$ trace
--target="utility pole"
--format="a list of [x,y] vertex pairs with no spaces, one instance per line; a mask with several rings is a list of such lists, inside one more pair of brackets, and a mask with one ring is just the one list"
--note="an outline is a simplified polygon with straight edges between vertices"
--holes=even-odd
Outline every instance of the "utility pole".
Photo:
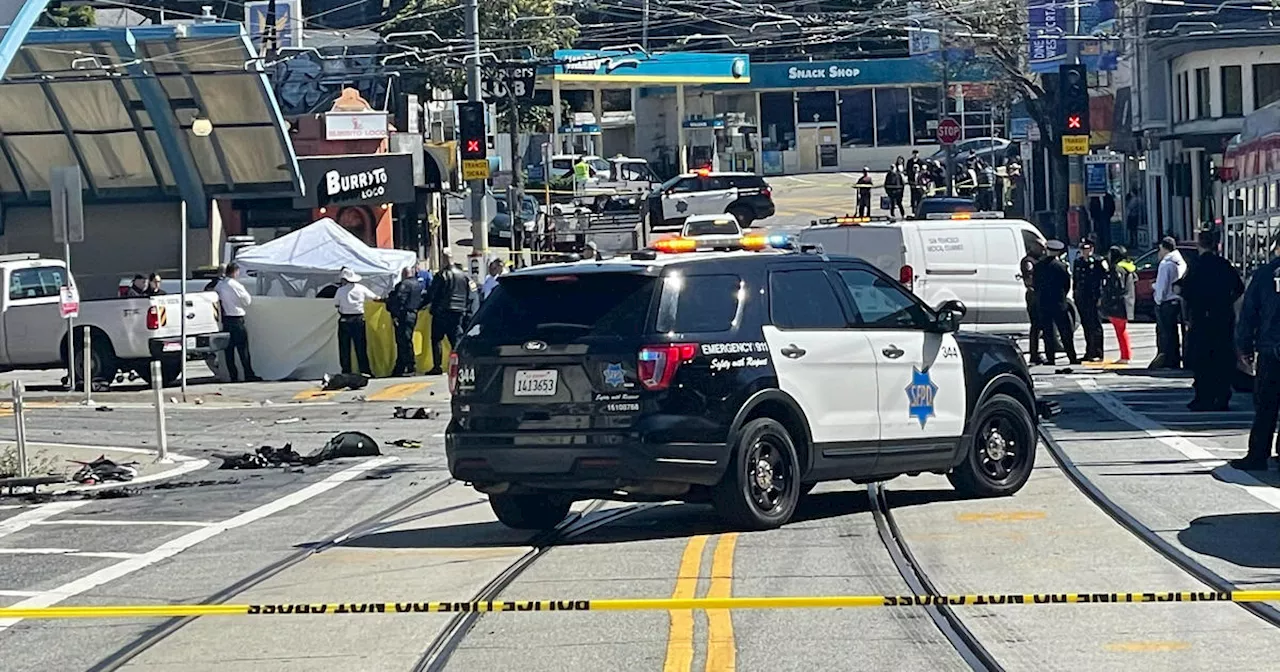
[[275,61],[278,51],[278,37],[276,28],[277,20],[277,4],[276,0],[269,0],[264,17],[263,36],[263,51],[266,56],[266,62],[270,63]]
[[[470,191],[472,226],[472,252],[470,260],[470,270],[478,280],[483,272],[484,259],[489,253],[487,222],[488,218],[485,210],[486,180],[469,180],[468,184]],[[472,102],[482,102],[481,89],[480,44],[480,28],[478,0],[465,0],[464,9],[466,39],[473,49],[467,69],[468,100]]]
[[650,19],[650,0],[642,0],[642,28],[641,45],[644,50],[648,51],[648,43]]
[[[1087,211],[1085,207],[1084,156],[1068,156],[1068,205],[1066,239],[1068,243],[1075,243],[1084,238],[1088,232],[1080,224]],[[1073,2],[1070,36],[1075,37],[1080,34],[1080,2]],[[1068,39],[1069,58],[1073,64],[1080,64],[1080,39]],[[1060,76],[1058,85],[1060,102],[1066,85]],[[1088,83],[1087,79],[1082,83],[1087,97]],[[1071,225],[1074,220],[1076,225],[1074,239]],[[1090,228],[1098,224],[1092,222]]]
[[[949,76],[949,53],[946,42],[947,18],[944,14],[939,25],[939,49],[942,66],[942,90],[939,104],[938,123],[948,116],[948,106],[950,81]],[[944,171],[945,193],[948,198],[954,196],[953,175],[953,145],[944,145],[945,163]]]

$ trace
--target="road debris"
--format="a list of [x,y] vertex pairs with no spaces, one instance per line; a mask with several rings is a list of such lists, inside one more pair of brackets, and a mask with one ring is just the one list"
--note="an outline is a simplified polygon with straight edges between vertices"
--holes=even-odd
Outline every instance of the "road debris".
[[296,452],[289,443],[279,449],[269,446],[262,446],[252,453],[233,454],[215,453],[214,456],[224,460],[219,469],[258,469],[280,467],[312,466],[328,460],[351,457],[381,456],[377,441],[365,434],[358,432],[342,432],[331,438],[320,450],[305,457]]
[[86,485],[92,485],[110,481],[121,482],[131,481],[138,475],[137,462],[118,464],[104,456],[90,462],[68,460],[73,463],[81,465],[80,469],[73,475],[71,480]]
[[302,421],[303,419],[299,417],[290,417],[276,420],[273,424],[277,425],[290,424],[296,423]]
[[439,417],[439,410],[434,408],[430,409],[423,407],[407,407],[395,406],[393,413],[393,418],[400,419],[412,419],[416,420],[431,419],[435,419]]
[[104,406],[99,406],[94,409],[98,412],[111,412],[115,410],[111,407],[103,405]]
[[422,447],[421,441],[406,439],[397,439],[388,443],[401,448],[414,449],[418,449]]
[[229,478],[230,479],[214,480],[184,481],[176,481],[157,484],[153,489],[158,490],[167,490],[182,489],[194,487],[203,487],[221,485],[232,485],[239,484],[239,479]]
[[325,374],[321,380],[321,388],[326,391],[349,390],[353,390],[364,389],[368,384],[368,378],[361,374],[351,373],[341,373],[337,374]]

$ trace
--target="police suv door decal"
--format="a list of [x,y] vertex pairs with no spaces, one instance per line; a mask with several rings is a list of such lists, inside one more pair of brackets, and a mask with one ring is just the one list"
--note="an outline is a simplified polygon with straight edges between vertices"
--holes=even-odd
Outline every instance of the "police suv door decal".
[[[963,433],[966,407],[966,385],[962,360],[954,336],[950,334],[927,333],[922,330],[866,330],[877,356],[877,375],[881,383],[880,398],[881,440],[957,437]],[[896,357],[889,356],[899,349],[903,353]]]

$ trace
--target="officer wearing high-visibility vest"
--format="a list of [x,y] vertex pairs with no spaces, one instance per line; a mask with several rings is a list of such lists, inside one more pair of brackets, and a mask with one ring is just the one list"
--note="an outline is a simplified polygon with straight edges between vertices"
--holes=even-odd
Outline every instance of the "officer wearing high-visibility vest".
[[575,191],[579,191],[584,188],[590,174],[590,166],[584,157],[579,157],[578,161],[573,165],[574,185]]

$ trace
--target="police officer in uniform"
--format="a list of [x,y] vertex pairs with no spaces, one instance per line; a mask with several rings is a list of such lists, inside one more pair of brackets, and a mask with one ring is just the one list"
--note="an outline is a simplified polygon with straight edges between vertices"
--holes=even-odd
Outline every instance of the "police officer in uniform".
[[1079,314],[1086,344],[1084,357],[1085,361],[1103,361],[1103,333],[1100,312],[1100,302],[1102,294],[1102,285],[1109,269],[1105,258],[1095,254],[1094,243],[1086,238],[1080,245],[1080,253],[1073,265],[1074,300]]
[[476,299],[477,288],[474,281],[463,268],[453,262],[451,254],[446,250],[443,254],[444,267],[434,278],[428,294],[428,301],[432,318],[431,332],[433,367],[426,375],[442,375],[442,340],[447,338],[454,349],[463,334],[463,327]]
[[1040,353],[1040,342],[1042,338],[1052,338],[1052,332],[1046,334],[1040,321],[1039,303],[1034,283],[1034,275],[1036,263],[1041,259],[1041,255],[1035,255],[1030,250],[1020,263],[1020,276],[1025,286],[1025,299],[1030,327],[1029,339],[1030,343],[1030,363],[1034,365],[1043,364],[1043,360]]
[[1278,415],[1280,411],[1280,237],[1272,242],[1273,260],[1254,271],[1247,289],[1235,336],[1235,343],[1243,368],[1255,370],[1254,404],[1255,416],[1250,433],[1248,452],[1244,458],[1232,460],[1230,465],[1238,469],[1262,471],[1267,469],[1268,459],[1272,454]]
[[1191,411],[1226,411],[1232,394],[1231,380],[1234,372],[1235,352],[1232,336],[1235,320],[1234,305],[1245,289],[1239,275],[1230,263],[1217,254],[1217,235],[1212,231],[1201,231],[1196,239],[1200,255],[1181,281],[1181,294],[1189,324],[1184,358],[1193,370],[1195,396],[1188,406]]
[[423,293],[422,287],[413,268],[405,268],[402,272],[402,278],[385,301],[393,322],[397,354],[396,363],[391,376],[411,376],[416,370],[416,360],[413,341],[417,318]]
[[[1066,264],[1059,256],[1066,250],[1065,243],[1051,239],[1047,244],[1048,254],[1034,265],[1034,284],[1039,305],[1040,321],[1046,335],[1046,363],[1054,365],[1059,342],[1065,351],[1071,364],[1081,363],[1074,348],[1072,323],[1067,299],[1071,285],[1071,273]],[[1056,343],[1051,333],[1055,328],[1060,341]]]

